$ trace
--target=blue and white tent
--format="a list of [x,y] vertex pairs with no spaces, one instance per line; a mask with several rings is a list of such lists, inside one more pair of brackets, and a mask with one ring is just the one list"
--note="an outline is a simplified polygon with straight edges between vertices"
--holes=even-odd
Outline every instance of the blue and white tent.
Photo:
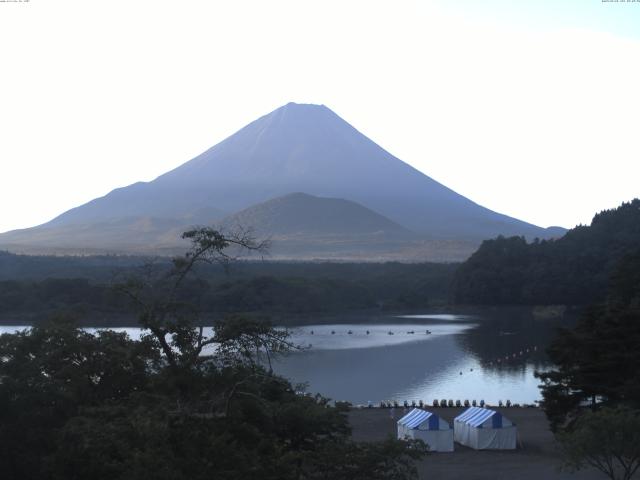
[[470,407],[454,419],[454,437],[456,442],[478,450],[485,449],[515,449],[516,445],[517,433],[516,426],[499,412],[493,410],[477,407]]
[[430,451],[441,452],[451,452],[454,450],[453,439],[453,430],[448,423],[437,415],[431,412],[419,409],[414,409],[397,421],[398,431],[398,438],[403,439],[407,438],[414,439],[419,439],[426,443],[429,447]]

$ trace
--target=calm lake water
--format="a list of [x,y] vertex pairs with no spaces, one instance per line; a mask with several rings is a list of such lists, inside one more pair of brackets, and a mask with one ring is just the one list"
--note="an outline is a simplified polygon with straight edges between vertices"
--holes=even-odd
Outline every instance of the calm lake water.
[[[307,391],[321,394],[332,399],[349,401],[355,404],[377,403],[386,400],[431,402],[435,399],[483,400],[492,404],[509,399],[514,403],[532,403],[541,398],[534,372],[551,367],[544,352],[560,323],[533,319],[530,315],[507,310],[496,309],[486,313],[471,315],[456,314],[388,316],[374,315],[355,319],[349,316],[320,320],[315,324],[288,328],[294,342],[307,348],[274,360],[273,369],[295,383],[307,383]],[[113,330],[126,331],[134,338],[139,337],[139,328],[123,328]],[[0,327],[0,333],[12,332],[21,327]]]
[[274,370],[294,382],[308,382],[307,391],[356,404],[376,403],[385,400],[431,402],[435,399],[483,400],[493,404],[509,399],[514,403],[533,403],[541,398],[534,372],[548,369],[550,365],[544,351],[555,333],[558,323],[536,320],[527,315],[504,311],[496,311],[486,314],[469,316],[457,315],[422,315],[375,317],[375,321],[308,325],[291,329],[292,338],[299,344],[312,346],[305,350],[291,354],[274,362]]

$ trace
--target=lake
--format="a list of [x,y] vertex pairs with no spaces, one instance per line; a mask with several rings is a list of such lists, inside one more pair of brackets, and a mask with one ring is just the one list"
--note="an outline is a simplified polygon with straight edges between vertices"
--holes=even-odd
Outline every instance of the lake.
[[[305,348],[300,351],[275,359],[273,369],[296,384],[307,382],[307,392],[321,394],[334,400],[348,401],[354,404],[395,400],[401,403],[422,400],[430,405],[434,399],[475,400],[494,404],[508,399],[513,403],[533,403],[541,398],[534,372],[551,368],[544,350],[553,337],[556,327],[571,324],[571,319],[561,322],[535,319],[527,312],[511,309],[494,309],[470,315],[448,314],[346,316],[323,319],[301,326],[288,328],[293,342]],[[126,332],[135,339],[141,331],[136,328],[113,329]],[[0,327],[0,333],[11,332],[23,327]]]
[[554,335],[558,322],[534,320],[530,314],[500,309],[488,313],[473,315],[422,315],[375,317],[368,321],[307,325],[290,329],[294,342],[311,347],[278,360],[274,364],[274,370],[294,382],[308,382],[307,391],[356,404],[394,400],[401,403],[422,400],[430,405],[434,399],[484,400],[492,405],[508,399],[513,403],[533,403],[541,398],[534,372],[546,370],[551,366],[544,351]]

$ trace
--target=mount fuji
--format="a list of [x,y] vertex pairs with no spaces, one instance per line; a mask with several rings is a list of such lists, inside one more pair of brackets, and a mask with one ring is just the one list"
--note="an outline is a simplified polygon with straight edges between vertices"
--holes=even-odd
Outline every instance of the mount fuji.
[[[561,235],[565,230],[555,226],[547,229],[489,210],[455,192],[387,152],[325,106],[290,103],[258,119],[195,158],[149,182],[137,182],[63,213],[44,225],[0,234],[0,247],[21,252],[105,252],[122,253],[171,251],[182,246],[178,233],[192,225],[215,224],[229,225],[232,219],[249,219],[262,226],[271,224],[262,216],[273,212],[273,205],[290,208],[296,201],[301,202],[294,218],[289,218],[286,231],[295,231],[300,244],[295,248],[297,259],[305,256],[304,242],[330,232],[334,239],[340,236],[340,231],[322,232],[322,225],[343,225],[350,242],[349,252],[358,252],[357,258],[365,258],[375,231],[376,258],[404,258],[403,251],[412,259],[463,259],[484,239],[499,235],[547,238]],[[333,258],[350,257],[340,254],[340,242],[333,242],[335,248],[325,244],[320,255]],[[439,258],[433,245],[459,245],[459,252]],[[348,229],[350,225],[367,225],[372,231],[359,231],[357,237]],[[429,244],[429,254],[420,255],[420,246]],[[268,231],[261,227],[261,233],[280,235],[284,232]],[[313,228],[308,220],[323,217]],[[287,256],[274,241],[278,255]],[[293,224],[305,218],[299,229]],[[390,234],[394,239],[382,248]],[[282,196],[286,201],[272,202]]]

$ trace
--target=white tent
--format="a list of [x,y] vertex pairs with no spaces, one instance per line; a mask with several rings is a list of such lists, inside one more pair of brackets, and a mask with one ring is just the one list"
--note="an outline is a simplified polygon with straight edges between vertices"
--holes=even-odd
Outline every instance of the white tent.
[[434,413],[419,409],[414,409],[397,421],[398,435],[398,439],[419,439],[426,443],[429,447],[430,451],[441,452],[451,452],[454,450],[453,439],[453,430],[448,423]]
[[493,410],[477,407],[470,407],[454,419],[454,437],[456,442],[478,450],[487,449],[498,449],[503,450],[516,448],[516,439],[517,435],[516,426],[499,412]]

